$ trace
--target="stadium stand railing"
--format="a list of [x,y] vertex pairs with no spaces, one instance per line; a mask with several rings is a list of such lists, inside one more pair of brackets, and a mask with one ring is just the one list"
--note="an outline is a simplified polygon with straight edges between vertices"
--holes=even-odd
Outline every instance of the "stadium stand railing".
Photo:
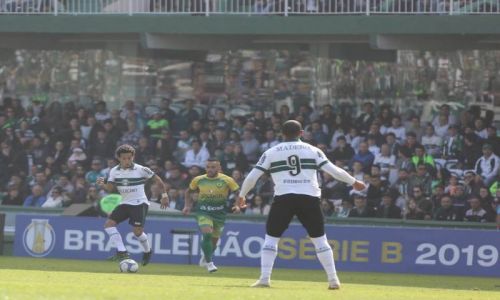
[[500,0],[0,0],[0,14],[50,14],[54,15],[117,14],[129,15],[148,14],[187,15],[199,15],[203,16],[216,15],[278,15],[282,16],[303,15],[378,15],[382,14],[437,15],[492,14],[500,14]]

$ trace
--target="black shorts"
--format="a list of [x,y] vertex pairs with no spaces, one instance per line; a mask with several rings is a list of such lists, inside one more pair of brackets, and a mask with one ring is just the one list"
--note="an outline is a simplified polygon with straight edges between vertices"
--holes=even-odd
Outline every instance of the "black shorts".
[[317,197],[313,197],[308,195],[292,194],[284,194],[286,195],[275,196],[268,217],[266,224],[266,230],[268,235],[275,237],[281,237],[284,232],[288,227],[293,217],[296,216],[308,233],[309,237],[316,238],[324,235],[324,220],[320,205],[320,199]]
[[139,205],[120,204],[113,210],[109,218],[114,221],[118,224],[129,218],[129,224],[135,227],[144,227],[145,221],[149,206],[144,203]]

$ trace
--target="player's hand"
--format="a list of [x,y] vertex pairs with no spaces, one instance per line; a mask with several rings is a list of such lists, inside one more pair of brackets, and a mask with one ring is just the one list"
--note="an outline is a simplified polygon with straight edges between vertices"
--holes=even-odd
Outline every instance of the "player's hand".
[[168,195],[164,195],[164,197],[163,195],[160,201],[160,207],[161,209],[165,209],[167,208],[169,204],[169,200]]
[[360,181],[357,180],[353,185],[353,188],[357,191],[361,191],[366,189],[366,186],[364,182]]
[[104,177],[98,177],[96,181],[96,184],[101,187],[104,186],[105,183],[104,182],[105,178],[104,180]]
[[241,210],[239,206],[236,205],[232,207],[232,212],[236,214],[242,213],[241,212]]
[[246,201],[245,197],[238,197],[238,198],[235,204],[235,207],[238,207],[240,210],[247,207],[246,202]]
[[186,206],[185,206],[182,211],[183,215],[187,215],[191,212],[191,208]]

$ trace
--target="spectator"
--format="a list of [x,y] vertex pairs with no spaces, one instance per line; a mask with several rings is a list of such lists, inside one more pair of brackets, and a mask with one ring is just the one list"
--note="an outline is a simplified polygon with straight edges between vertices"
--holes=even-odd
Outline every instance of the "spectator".
[[52,190],[46,200],[42,205],[41,207],[48,208],[58,208],[63,207],[64,202],[64,198],[62,193],[63,191],[61,187],[55,186]]
[[491,126],[487,127],[487,138],[485,141],[485,143],[491,145],[493,149],[495,155],[500,156],[500,137],[497,136],[497,131],[495,127],[494,126]]
[[330,160],[336,162],[336,161],[340,161],[345,165],[347,165],[352,159],[354,155],[355,155],[354,150],[349,144],[347,144],[346,138],[343,136],[339,136],[337,139],[337,147],[332,151],[331,155],[327,155]]
[[342,204],[338,211],[337,215],[335,215],[339,218],[345,218],[349,217],[350,211],[352,210],[353,206],[352,202],[349,199],[345,198],[343,199],[342,200]]
[[474,133],[480,138],[484,140],[485,140],[488,138],[488,134],[487,130],[484,126],[484,123],[482,119],[480,118],[479,118],[474,121]]
[[182,196],[182,193],[178,192],[180,191],[175,189],[170,189],[168,192],[170,201],[169,202],[169,208],[173,210],[181,211],[184,206],[184,200]]
[[260,145],[259,143],[252,132],[248,130],[245,130],[243,134],[243,138],[241,142],[241,147],[242,145],[244,155],[247,157],[248,161],[252,162],[256,162],[258,157],[259,149]]
[[[129,129],[128,122],[124,120],[126,119],[121,118],[119,110],[114,109],[114,110],[111,111],[111,123],[115,129],[116,128],[118,130],[119,134],[120,135],[127,131]],[[134,123],[135,126],[135,122],[131,122]]]
[[500,168],[500,158],[494,154],[493,155],[493,150],[492,146],[488,144],[484,144],[482,148],[483,150],[483,156],[476,161],[475,168],[475,172],[482,177],[485,184],[489,186],[495,179],[497,175],[498,176]]
[[19,206],[23,205],[23,199],[20,192],[19,188],[15,187],[16,186],[12,186],[8,188],[8,192],[1,202],[1,205],[8,205]]
[[[433,126],[429,124],[426,128],[425,134],[422,138],[422,144],[424,147],[426,152],[433,157],[437,157],[441,156],[442,151],[443,141],[442,137],[439,136],[435,134]],[[451,131],[450,129],[447,131]]]
[[86,173],[85,178],[87,183],[90,184],[95,184],[97,179],[97,178],[107,176],[101,171],[102,169],[102,164],[100,160],[98,159],[93,159],[91,165],[91,169],[90,171]]
[[352,165],[352,176],[357,180],[362,181],[364,178],[365,174],[363,171],[363,167],[362,163],[358,161],[354,161]]
[[163,129],[162,134],[162,138],[158,140],[156,144],[155,155],[157,157],[162,161],[173,160],[175,159],[174,155],[176,151],[177,143],[177,142],[173,137],[171,132]]
[[415,154],[412,158],[412,164],[413,162],[415,168],[419,165],[423,164],[424,165],[429,168],[433,169],[435,168],[435,164],[433,156],[426,153],[424,146],[420,145],[418,145],[415,149]]
[[470,205],[470,209],[466,211],[464,218],[465,221],[470,222],[486,222],[487,218],[487,212],[481,206],[480,200],[476,197],[472,197],[469,201]]
[[256,195],[253,200],[253,203],[245,210],[245,214],[248,215],[268,215],[270,210],[270,205],[265,203],[262,197],[258,195]]
[[436,134],[437,135],[442,138],[446,138],[445,137],[448,131],[449,126],[451,125],[449,122],[448,116],[444,114],[441,114],[439,115],[438,124],[434,125],[434,127]]
[[266,129],[265,140],[260,146],[260,153],[263,153],[272,147],[276,146],[280,142],[276,139],[274,130],[270,129],[268,129],[267,131]]
[[406,138],[406,129],[401,124],[401,118],[398,116],[396,116],[392,118],[391,127],[387,128],[386,134],[388,133],[392,133],[395,135],[397,143],[402,144]]
[[127,131],[123,134],[118,143],[117,146],[121,145],[126,144],[133,146],[134,148],[138,148],[139,140],[142,136],[140,132],[136,127],[136,123],[132,121],[128,121],[127,124]]
[[482,149],[482,144],[480,139],[473,133],[469,133],[464,136],[463,158],[464,168],[467,169],[474,169],[476,165],[477,161],[481,157]]
[[405,141],[400,149],[406,149],[402,151],[404,151],[409,154],[408,156],[410,157],[414,155],[416,147],[420,145],[417,141],[417,138],[415,133],[413,132],[408,132],[406,135],[406,141]]
[[366,134],[368,131],[370,126],[373,122],[375,118],[375,115],[373,111],[374,107],[372,102],[367,102],[363,104],[363,112],[356,120],[356,125],[357,123],[359,129],[362,134]]
[[398,173],[398,178],[396,182],[394,183],[393,188],[394,189],[398,191],[400,195],[406,198],[412,195],[412,186],[410,180],[409,172],[405,169],[400,169]]
[[395,168],[396,164],[396,160],[395,156],[390,153],[390,148],[388,144],[383,144],[381,147],[381,152],[377,155],[375,157],[374,163],[375,165],[379,165],[381,169],[381,175],[385,177],[385,178],[389,178],[389,177],[391,170]]
[[42,207],[42,206],[46,200],[46,198],[43,193],[43,187],[37,184],[33,186],[31,194],[24,201],[23,206],[26,207]]
[[432,191],[432,178],[430,174],[429,174],[426,166],[422,164],[420,164],[417,168],[416,174],[411,177],[410,181],[410,185],[412,188],[419,187],[422,191],[424,196],[425,195],[430,195]]
[[368,144],[365,142],[361,142],[360,145],[358,153],[354,155],[352,161],[356,161],[360,162],[363,166],[363,170],[365,173],[369,171],[374,160],[374,156],[368,149]]
[[383,195],[381,204],[378,208],[377,213],[377,217],[379,218],[383,218],[400,219],[401,217],[401,209],[397,206],[394,204],[394,200],[392,195],[389,193],[387,193]]
[[192,166],[196,166],[204,169],[206,167],[206,163],[210,155],[206,149],[201,147],[201,141],[194,139],[191,144],[191,149],[186,152],[186,154],[183,165],[188,168]]
[[69,158],[68,157],[68,162],[67,162],[69,166],[75,166],[78,164],[84,164],[87,159],[87,157],[86,155],[81,148],[75,148]]
[[116,144],[106,135],[106,131],[103,129],[97,131],[97,135],[95,140],[89,144],[89,149],[88,153],[90,158],[99,157],[108,157],[113,156],[115,147],[116,149]]
[[359,194],[355,194],[354,197],[354,205],[353,209],[349,211],[349,217],[367,218],[374,217],[375,217],[375,212],[372,207],[368,206],[367,204],[367,200],[365,196]]
[[386,182],[382,181],[380,177],[381,176],[373,175],[370,178],[368,187],[367,192],[368,205],[374,208],[378,207],[380,204],[383,194],[385,194],[386,193],[388,188]]
[[346,140],[348,144],[352,147],[355,152],[356,154],[359,148],[359,144],[363,141],[363,139],[359,134],[359,132],[357,128],[356,127],[352,127],[350,130],[348,135],[346,135]]
[[100,101],[96,104],[96,108],[95,119],[99,122],[103,122],[106,120],[111,119],[111,115],[107,110],[106,106],[106,102],[102,101]]
[[27,159],[22,150],[18,149],[14,149],[11,143],[5,141],[0,144],[1,149],[0,156],[0,184],[4,185],[11,176],[15,174],[26,175],[28,171],[28,163]]
[[463,141],[462,136],[458,135],[457,130],[457,126],[453,125],[448,128],[448,134],[444,141],[442,150],[443,150],[442,154],[442,158],[445,159],[457,159],[461,156],[463,147]]
[[185,153],[191,148],[191,143],[193,138],[190,136],[187,130],[181,130],[179,134],[179,139],[177,143],[177,152],[175,156],[179,161],[183,161],[185,157]]
[[152,118],[146,124],[145,130],[144,131],[145,135],[151,138],[154,144],[156,144],[156,141],[162,138],[162,130],[168,130],[169,128],[169,124],[168,120],[164,119],[161,112],[157,111],[158,112],[155,112]]
[[495,212],[493,208],[495,203],[493,198],[490,192],[486,186],[482,186],[479,191],[479,193],[477,196],[480,202],[481,206],[487,213],[487,221],[492,222],[494,221]]
[[450,196],[445,194],[441,197],[440,202],[440,207],[438,207],[435,211],[434,216],[434,220],[439,221],[462,221],[463,217],[462,214],[457,208],[452,205],[452,200]]
[[416,200],[414,198],[410,198],[408,202],[407,209],[405,216],[405,219],[410,220],[424,220],[425,214],[420,210],[418,208]]
[[413,197],[417,205],[417,211],[422,213],[425,220],[426,219],[427,220],[432,219],[433,203],[423,194],[422,188],[418,186],[414,186],[416,187],[413,187]]
[[447,122],[446,124],[452,125],[457,124],[457,120],[456,119],[450,112],[450,107],[448,104],[444,104],[440,106],[440,110],[438,115],[433,119],[432,123],[434,127],[435,127],[439,126],[440,122],[440,118],[445,117],[446,117]]

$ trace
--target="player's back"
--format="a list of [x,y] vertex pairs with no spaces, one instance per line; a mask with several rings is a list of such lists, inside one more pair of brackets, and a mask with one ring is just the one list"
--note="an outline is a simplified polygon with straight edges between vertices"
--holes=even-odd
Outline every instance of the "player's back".
[[321,150],[309,144],[303,142],[299,140],[281,143],[271,148],[264,153],[256,166],[257,169],[270,173],[275,184],[275,195],[291,194],[304,194],[316,197],[319,197],[321,193],[318,182],[317,171],[327,160],[325,156]]

